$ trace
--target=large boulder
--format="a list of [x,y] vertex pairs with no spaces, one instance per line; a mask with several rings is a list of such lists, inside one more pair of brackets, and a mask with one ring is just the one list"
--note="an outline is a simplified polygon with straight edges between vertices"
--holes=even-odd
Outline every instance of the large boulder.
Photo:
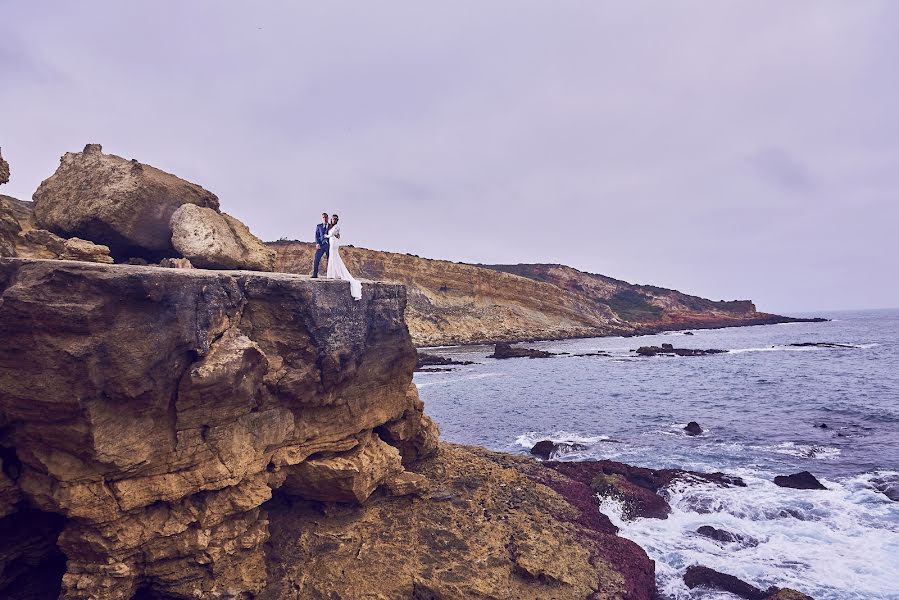
[[190,260],[192,264],[200,268],[241,269],[264,271],[274,271],[275,252],[267,247],[262,241],[255,237],[243,223],[228,214],[191,204],[184,204],[173,213],[170,222],[172,245],[178,253]]
[[42,183],[34,194],[35,216],[39,226],[65,237],[75,236],[109,246],[114,256],[121,258],[140,257],[155,260],[174,255],[169,224],[173,213],[184,203],[218,210],[219,202],[215,195],[201,187],[151,166],[117,156],[103,153],[100,144],[88,144],[81,153],[65,153],[56,172]]

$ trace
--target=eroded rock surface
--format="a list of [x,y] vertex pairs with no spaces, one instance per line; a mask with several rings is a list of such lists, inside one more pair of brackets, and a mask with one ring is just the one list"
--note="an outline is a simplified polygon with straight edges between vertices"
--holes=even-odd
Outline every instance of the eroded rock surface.
[[65,153],[56,172],[42,183],[34,194],[35,216],[40,227],[65,237],[75,236],[111,247],[113,256],[157,259],[174,255],[169,222],[176,209],[185,203],[218,210],[219,202],[215,195],[201,187],[151,166],[110,154],[103,154],[100,144],[88,144],[81,153]]
[[191,261],[194,266],[202,268],[244,269],[266,271],[273,271],[274,265],[275,253],[251,233],[243,223],[227,214],[192,204],[184,204],[173,213],[170,222],[172,244],[178,253]]
[[[422,415],[421,403],[410,384],[416,356],[403,321],[404,288],[388,284],[370,284],[363,303],[353,303],[344,286],[287,275],[224,272],[0,258],[0,423],[3,427],[0,444],[20,465],[14,488],[0,480],[0,496],[7,511],[18,495],[34,509],[67,517],[57,545],[68,558],[62,598],[128,599],[140,589],[187,598],[248,597],[264,588],[266,579],[263,546],[269,535],[268,516],[261,506],[285,480],[316,480],[305,469],[327,456],[355,461],[362,471],[372,466],[355,454],[377,442],[380,454],[391,454],[389,474],[401,473],[400,452],[414,452],[419,459],[436,447],[436,427]],[[374,428],[398,432],[396,448],[381,442]],[[319,486],[332,474],[325,468]],[[374,476],[363,488],[383,480]]]
[[10,177],[10,168],[9,164],[2,156],[2,152],[0,152],[0,184],[4,184],[9,182]]
[[614,534],[614,529],[584,527],[579,510],[558,493],[527,476],[532,469],[546,471],[546,476],[565,479],[528,459],[450,444],[441,444],[438,453],[412,467],[432,484],[428,494],[397,497],[376,493],[363,506],[277,500],[267,506],[271,522],[270,584],[260,600],[291,598],[440,598],[562,599],[607,598],[649,600],[655,591],[653,563],[637,545]]

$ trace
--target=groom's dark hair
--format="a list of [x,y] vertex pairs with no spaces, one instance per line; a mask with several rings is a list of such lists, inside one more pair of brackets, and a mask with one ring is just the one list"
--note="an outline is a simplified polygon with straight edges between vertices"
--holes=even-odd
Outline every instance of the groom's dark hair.
[[326,217],[325,218],[329,217],[328,213],[323,212],[322,215],[322,217]]

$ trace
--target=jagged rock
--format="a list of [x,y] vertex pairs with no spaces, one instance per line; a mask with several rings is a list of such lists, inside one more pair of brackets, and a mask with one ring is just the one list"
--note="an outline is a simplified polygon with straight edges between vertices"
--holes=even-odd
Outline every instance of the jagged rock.
[[165,258],[160,261],[159,266],[165,268],[188,269],[194,268],[190,260],[185,258]]
[[176,210],[171,217],[172,244],[178,252],[200,268],[227,269],[243,269],[265,271],[273,271],[275,253],[251,233],[243,223],[228,214],[186,203]]
[[[537,464],[532,459],[443,443],[436,454],[415,465],[415,472],[431,481],[434,491],[425,496],[374,495],[362,506],[338,505],[323,507],[317,502],[288,502],[277,495],[270,505],[272,582],[257,600],[280,600],[284,598],[414,598],[425,599],[512,598],[524,600],[581,600],[592,597],[613,600],[649,600],[655,597],[654,565],[639,546],[606,530],[593,530],[579,521],[579,511],[560,494],[532,480],[526,472]],[[559,481],[564,476],[539,467]]]
[[377,427],[409,421],[412,439],[394,449],[378,445],[395,472],[401,452],[426,446],[420,401],[409,389],[416,356],[403,320],[405,293],[401,285],[370,283],[362,304],[354,303],[339,287],[286,274],[232,273],[44,260],[0,259],[0,423],[4,423],[4,446],[11,444],[21,468],[16,484],[24,500],[34,508],[66,517],[58,545],[68,560],[60,598],[127,600],[142,586],[160,595],[202,599],[257,594],[266,584],[264,545],[269,535],[268,516],[261,506],[306,459],[351,451]]
[[431,418],[424,414],[424,404],[420,399],[416,385],[410,385],[406,392],[407,398],[407,409],[401,417],[384,424],[375,430],[380,437],[400,450],[404,466],[433,455],[437,451],[439,435],[439,428]]
[[823,485],[812,474],[807,471],[803,471],[792,475],[782,476],[775,476],[774,483],[781,487],[806,490],[823,490],[828,489]]
[[556,355],[550,352],[534,349],[514,347],[507,343],[497,343],[493,354],[489,355],[488,358],[502,359],[515,358],[548,358]]
[[65,520],[61,516],[28,509],[23,509],[17,513],[0,519],[0,596],[5,600],[34,600],[56,598],[59,594],[60,584],[65,567],[65,559],[55,543]]
[[793,343],[787,344],[787,346],[794,347],[808,347],[831,348],[836,348],[853,349],[857,347],[849,344],[845,344],[828,342],[803,342],[801,343]]
[[141,257],[155,261],[175,254],[169,222],[176,209],[185,203],[218,210],[219,202],[215,195],[199,186],[148,165],[103,153],[100,144],[88,144],[81,153],[65,153],[57,171],[42,183],[34,194],[35,216],[40,227],[66,237],[75,236],[109,246],[114,256],[125,260],[130,257]]
[[769,595],[762,600],[814,600],[813,598],[805,594],[790,588],[780,588],[773,591],[769,590]]
[[672,469],[664,469],[656,470],[633,466],[609,460],[581,461],[562,462],[550,461],[541,463],[572,479],[588,486],[595,494],[616,499],[622,503],[624,519],[643,517],[666,519],[671,509],[667,502],[658,492],[676,479],[681,480],[713,483],[722,487],[745,487],[745,483],[741,478],[721,473],[702,473]]
[[530,453],[545,460],[558,455],[570,452],[581,451],[588,449],[585,445],[574,442],[554,442],[551,440],[540,440],[530,449]]
[[690,421],[684,428],[685,434],[692,436],[701,435],[703,432],[703,430],[699,424],[694,421]]
[[899,475],[885,475],[877,477],[872,480],[872,484],[875,490],[883,494],[891,500],[899,502]]
[[2,151],[0,151],[0,185],[4,184],[8,182],[10,178],[10,169],[9,164],[2,156]]
[[370,435],[362,439],[356,447],[349,451],[313,456],[302,462],[286,468],[287,475],[282,490],[291,495],[310,500],[364,503],[379,485],[385,481],[402,472],[401,457],[397,449],[384,442],[376,435]]

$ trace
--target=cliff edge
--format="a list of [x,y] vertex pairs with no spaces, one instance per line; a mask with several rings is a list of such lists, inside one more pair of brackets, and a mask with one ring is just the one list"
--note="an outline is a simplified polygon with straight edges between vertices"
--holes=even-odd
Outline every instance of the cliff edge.
[[617,536],[608,522],[583,518],[583,511],[526,472],[532,460],[437,443],[437,427],[424,413],[411,378],[417,356],[404,321],[406,289],[396,284],[364,282],[362,301],[354,302],[345,283],[280,273],[173,269],[54,260],[3,258],[0,265],[0,595],[5,598],[121,599],[430,598],[652,598],[655,588],[653,564],[636,544]]

